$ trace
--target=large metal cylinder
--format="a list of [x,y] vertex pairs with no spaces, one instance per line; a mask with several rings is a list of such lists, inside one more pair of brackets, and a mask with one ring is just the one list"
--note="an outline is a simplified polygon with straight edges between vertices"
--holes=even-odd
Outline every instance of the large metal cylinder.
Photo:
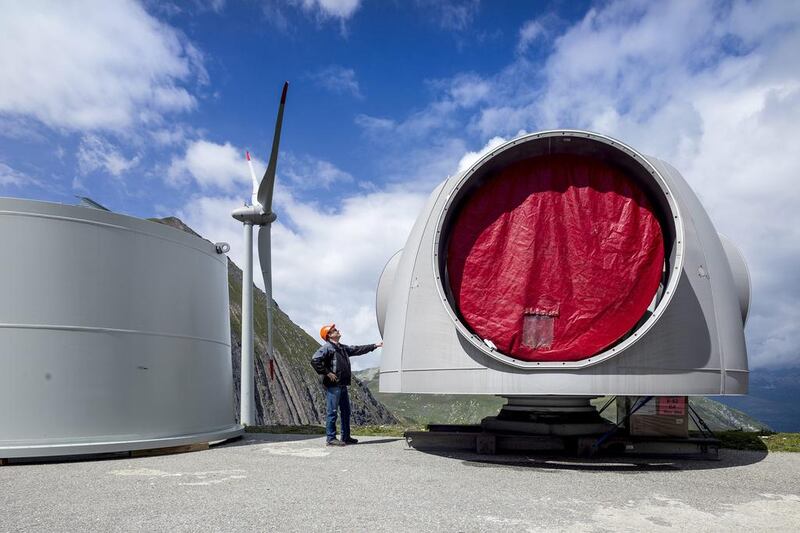
[[162,224],[94,209],[14,199],[0,199],[0,227],[3,249],[0,265],[0,432],[0,458],[70,455],[166,447],[225,439],[240,434],[243,429],[235,422],[228,308],[227,260],[210,242]]

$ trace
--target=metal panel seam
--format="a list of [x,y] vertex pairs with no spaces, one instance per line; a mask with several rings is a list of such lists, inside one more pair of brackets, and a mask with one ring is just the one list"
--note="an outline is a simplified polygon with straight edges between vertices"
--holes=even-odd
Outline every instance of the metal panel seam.
[[43,324],[18,324],[0,323],[0,329],[21,329],[44,330],[69,331],[97,332],[106,333],[119,333],[135,335],[155,336],[186,339],[219,344],[226,347],[231,347],[230,342],[226,342],[213,339],[195,336],[148,331],[86,326],[47,325]]
[[[222,259],[218,256],[225,254],[210,253],[197,247],[181,242],[147,232],[120,225],[92,220],[82,219],[66,216],[31,213],[12,211],[0,211],[0,216],[15,216],[61,220],[82,224],[101,226],[122,230],[158,239],[167,242],[195,250],[216,259],[222,263]],[[187,232],[187,236],[193,236]],[[153,224],[159,224],[154,221]]]

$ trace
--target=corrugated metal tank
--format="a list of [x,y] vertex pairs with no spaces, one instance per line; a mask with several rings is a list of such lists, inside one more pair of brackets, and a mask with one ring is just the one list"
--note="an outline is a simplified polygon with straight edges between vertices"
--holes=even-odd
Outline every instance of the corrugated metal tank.
[[3,245],[0,280],[0,458],[68,455],[166,447],[231,438],[243,432],[235,420],[231,364],[227,261],[212,243],[162,224],[94,209],[15,199],[0,199],[0,233]]

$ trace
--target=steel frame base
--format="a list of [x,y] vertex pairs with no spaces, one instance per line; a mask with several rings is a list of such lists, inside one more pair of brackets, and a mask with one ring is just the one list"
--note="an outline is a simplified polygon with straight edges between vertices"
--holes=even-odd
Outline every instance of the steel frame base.
[[617,436],[608,439],[597,445],[598,435],[541,435],[497,432],[487,431],[479,425],[429,425],[427,431],[409,431],[404,434],[408,446],[421,451],[432,452],[466,452],[490,455],[501,454],[512,455],[546,453],[554,453],[578,456],[661,456],[718,460],[720,443],[717,439],[703,438],[672,438]]

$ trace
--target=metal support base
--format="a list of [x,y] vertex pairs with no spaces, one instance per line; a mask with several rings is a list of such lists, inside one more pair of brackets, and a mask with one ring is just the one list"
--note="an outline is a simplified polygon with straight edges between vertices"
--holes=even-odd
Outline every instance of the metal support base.
[[507,402],[496,417],[487,417],[482,420],[481,427],[484,431],[491,433],[516,433],[530,435],[580,436],[602,434],[614,427],[611,423],[604,419],[590,403],[591,397],[573,397],[551,396],[527,397],[512,396],[507,398]]
[[719,441],[715,439],[699,438],[688,438],[684,439],[647,437],[634,437],[622,436],[606,440],[597,446],[598,435],[531,435],[484,431],[480,426],[441,426],[429,426],[429,431],[409,431],[404,434],[408,445],[420,451],[433,452],[466,452],[490,455],[500,454],[511,455],[546,453],[554,453],[585,457],[596,456],[650,456],[694,458],[715,460],[719,459]]
[[509,397],[497,416],[484,418],[480,425],[429,425],[427,431],[406,432],[405,437],[409,446],[422,451],[459,451],[491,455],[495,454],[558,453],[581,456],[606,455],[656,455],[718,459],[719,440],[706,438],[679,438],[633,437],[624,434],[614,435],[616,426],[603,418],[590,402],[591,397],[569,397],[542,396],[538,397]]

